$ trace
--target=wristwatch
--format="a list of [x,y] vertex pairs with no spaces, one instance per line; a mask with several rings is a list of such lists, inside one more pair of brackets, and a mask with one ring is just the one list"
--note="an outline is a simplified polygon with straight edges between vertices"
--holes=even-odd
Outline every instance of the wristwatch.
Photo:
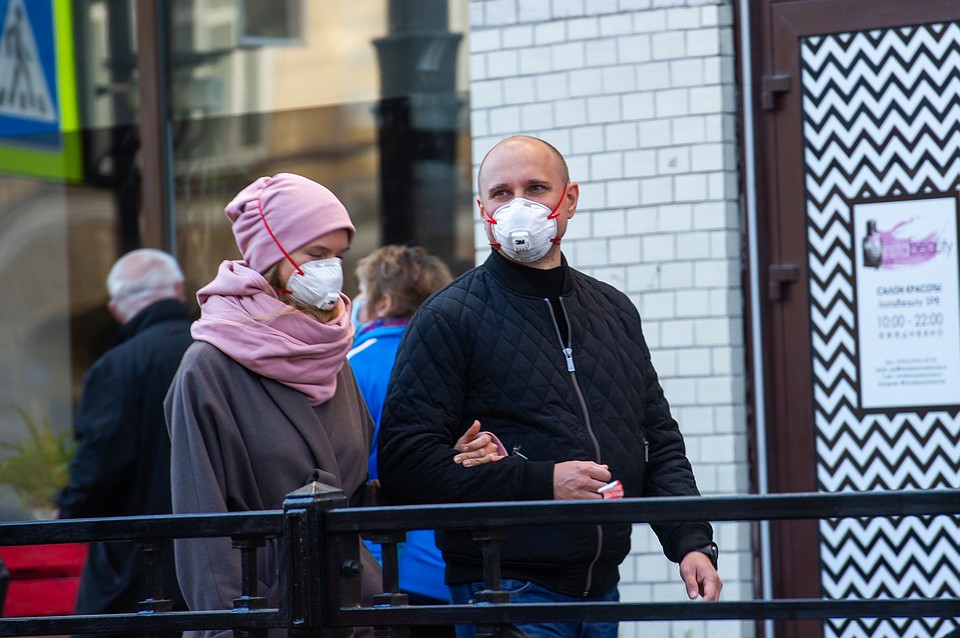
[[717,545],[714,541],[708,544],[695,550],[707,556],[710,560],[715,570],[718,568],[718,562],[719,550]]

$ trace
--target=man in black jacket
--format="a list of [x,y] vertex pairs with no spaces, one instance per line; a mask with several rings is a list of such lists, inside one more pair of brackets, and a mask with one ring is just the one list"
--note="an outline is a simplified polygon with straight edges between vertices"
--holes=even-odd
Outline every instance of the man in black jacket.
[[[78,448],[70,467],[70,482],[57,497],[60,518],[75,518],[167,514],[171,513],[170,470],[170,444],[163,411],[163,400],[183,354],[191,342],[190,323],[184,303],[184,278],[175,259],[160,250],[142,249],[128,253],[115,263],[107,278],[109,309],[122,328],[108,351],[97,360],[85,376],[83,393],[73,425]],[[144,557],[135,542],[91,544],[79,587],[76,611],[84,614],[138,612],[138,602],[147,599]],[[164,554],[165,597],[171,600],[175,609],[186,609],[175,576],[172,548]]]
[[[399,351],[383,413],[379,445],[379,473],[385,496],[394,503],[600,499],[603,486],[618,480],[626,497],[688,496],[699,494],[677,423],[672,416],[653,367],[635,306],[623,293],[568,266],[559,245],[578,202],[579,186],[570,180],[565,160],[554,147],[536,138],[517,136],[501,141],[485,156],[479,170],[479,207],[493,251],[484,264],[469,271],[426,301],[411,321]],[[513,602],[618,601],[619,564],[629,552],[630,524],[512,528],[502,547],[502,589],[513,592]],[[717,600],[722,584],[716,570],[716,547],[709,522],[654,525],[667,557],[677,563],[689,597]],[[482,588],[482,550],[467,532],[441,532],[437,538],[447,564],[446,578],[455,602],[467,602]],[[456,439],[477,419],[515,453],[496,462],[469,467],[449,463]],[[519,625],[531,636],[616,636],[617,623]],[[472,635],[473,626],[457,626],[460,637]]]

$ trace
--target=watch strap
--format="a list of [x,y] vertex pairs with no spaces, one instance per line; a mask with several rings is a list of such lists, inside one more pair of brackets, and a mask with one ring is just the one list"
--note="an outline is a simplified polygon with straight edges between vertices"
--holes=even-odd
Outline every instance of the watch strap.
[[718,546],[714,541],[708,544],[695,550],[707,556],[710,560],[715,570],[718,568],[718,561],[719,551]]

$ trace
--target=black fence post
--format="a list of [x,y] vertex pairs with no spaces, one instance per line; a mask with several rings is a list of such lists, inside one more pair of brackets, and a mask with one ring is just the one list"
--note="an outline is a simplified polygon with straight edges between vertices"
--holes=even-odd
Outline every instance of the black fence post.
[[[267,599],[259,595],[259,586],[257,562],[257,550],[265,545],[265,540],[261,537],[232,537],[232,547],[241,552],[241,596],[233,600],[233,607],[235,611],[245,611],[263,609],[267,608]],[[268,630],[263,629],[259,630],[234,630],[235,638],[266,638]]]
[[[474,532],[472,539],[482,544],[484,589],[476,594],[475,599],[477,603],[496,604],[505,604],[510,602],[510,593],[501,590],[501,558],[500,543],[508,537],[506,530],[499,528],[484,530],[478,530]],[[487,624],[476,625],[476,634],[483,637],[490,636],[497,638],[504,636],[527,636],[512,624],[491,625]]]
[[[164,573],[163,560],[164,552],[173,551],[172,542],[168,539],[162,540],[148,540],[140,543],[140,550],[144,556],[146,576],[146,599],[137,603],[140,614],[159,614],[172,611],[173,607],[173,602],[165,597],[164,588]],[[157,632],[150,635],[156,638],[177,638],[182,632]]]
[[283,604],[289,615],[289,635],[294,636],[319,636],[332,637],[349,635],[352,628],[330,628],[327,614],[333,615],[340,606],[359,606],[361,565],[359,554],[359,541],[354,534],[354,548],[352,552],[334,537],[327,538],[324,533],[324,517],[327,510],[347,507],[348,501],[342,490],[316,482],[312,482],[287,496],[284,502],[283,547],[281,558],[281,587],[285,597]]
[[382,577],[383,593],[375,596],[375,605],[403,606],[408,604],[408,595],[399,592],[399,577],[398,544],[403,542],[406,537],[406,532],[401,531],[397,532],[389,532],[366,535],[366,539],[381,546]]
[[476,602],[500,604],[510,602],[509,592],[503,592],[500,588],[501,573],[500,558],[500,542],[508,536],[505,530],[498,528],[491,530],[481,530],[474,532],[473,539],[481,544],[483,556],[484,589],[476,594]]
[[[369,541],[380,544],[381,548],[382,575],[383,593],[374,596],[374,605],[379,606],[385,606],[396,607],[409,605],[409,596],[399,591],[399,577],[398,544],[406,539],[406,531],[397,531],[374,534],[366,536]],[[380,638],[407,638],[410,633],[409,626],[399,626],[381,627],[375,628],[375,637]]]
[[160,613],[172,611],[172,602],[164,597],[163,568],[163,552],[171,550],[172,543],[168,540],[160,541],[147,541],[140,544],[140,550],[144,555],[146,574],[146,586],[147,598],[139,603],[138,607],[141,613]]

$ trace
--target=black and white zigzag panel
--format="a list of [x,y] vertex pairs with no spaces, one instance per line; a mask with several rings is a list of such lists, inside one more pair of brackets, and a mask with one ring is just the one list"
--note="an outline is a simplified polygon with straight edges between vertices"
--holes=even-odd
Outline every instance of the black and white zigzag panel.
[[[852,202],[868,198],[956,192],[960,181],[960,25],[951,23],[808,37],[801,41],[804,152],[818,488],[827,492],[915,489],[960,488],[960,417],[957,410],[870,413],[859,408],[852,216]],[[906,517],[894,519],[850,519],[823,521],[820,526],[821,581],[823,596],[834,599],[856,598],[960,596],[960,526],[954,517]],[[841,638],[931,638],[946,633],[953,620],[882,618],[830,621],[824,625],[825,636]]]

